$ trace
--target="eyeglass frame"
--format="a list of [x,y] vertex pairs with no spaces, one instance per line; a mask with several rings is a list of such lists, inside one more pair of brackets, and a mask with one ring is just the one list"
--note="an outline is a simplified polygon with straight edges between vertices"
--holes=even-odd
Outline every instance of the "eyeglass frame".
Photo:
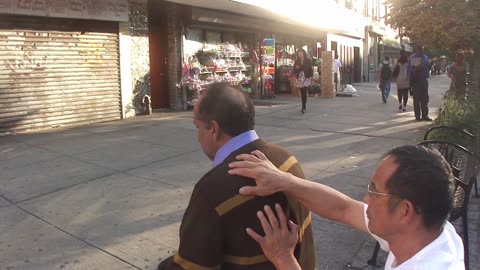
[[367,194],[371,194],[385,196],[392,197],[396,196],[397,198],[398,196],[392,194],[384,193],[373,190],[369,187],[373,186],[369,184],[367,186]]
[[[384,193],[372,190],[371,191],[371,186],[369,183],[367,186],[367,194],[379,195],[389,197],[395,197],[402,200],[405,198],[399,197],[399,196],[394,194]],[[413,207],[416,212],[420,214],[422,212],[416,207],[417,206],[412,203]]]

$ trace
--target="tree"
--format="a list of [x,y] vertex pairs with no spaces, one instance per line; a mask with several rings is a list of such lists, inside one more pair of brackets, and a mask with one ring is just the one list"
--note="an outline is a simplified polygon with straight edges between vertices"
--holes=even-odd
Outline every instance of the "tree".
[[472,76],[476,92],[479,93],[480,77],[480,0],[385,0],[390,10],[387,16],[387,23],[396,28],[404,27],[406,36],[410,37],[412,41],[421,43],[428,47],[443,49],[451,52],[462,51],[472,55],[471,61],[473,64]]

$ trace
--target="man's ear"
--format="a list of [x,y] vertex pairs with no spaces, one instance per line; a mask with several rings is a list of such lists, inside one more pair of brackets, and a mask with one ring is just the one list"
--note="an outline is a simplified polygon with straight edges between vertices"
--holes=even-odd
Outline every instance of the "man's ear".
[[405,199],[401,201],[401,213],[402,217],[406,224],[407,223],[411,223],[417,215],[418,214],[415,209],[414,205],[408,200],[405,200]]
[[221,138],[222,134],[221,128],[220,127],[217,121],[213,120],[212,119],[210,126],[210,130],[213,134],[214,136],[217,140]]

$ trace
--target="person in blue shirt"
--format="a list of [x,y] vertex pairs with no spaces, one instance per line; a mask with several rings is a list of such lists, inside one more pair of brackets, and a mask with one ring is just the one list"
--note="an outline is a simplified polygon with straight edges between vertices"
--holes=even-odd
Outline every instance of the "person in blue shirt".
[[409,60],[410,84],[412,88],[415,118],[418,121],[433,121],[428,115],[428,105],[429,99],[428,90],[429,64],[429,59],[424,53],[423,46],[419,45],[416,48],[415,53],[411,55]]

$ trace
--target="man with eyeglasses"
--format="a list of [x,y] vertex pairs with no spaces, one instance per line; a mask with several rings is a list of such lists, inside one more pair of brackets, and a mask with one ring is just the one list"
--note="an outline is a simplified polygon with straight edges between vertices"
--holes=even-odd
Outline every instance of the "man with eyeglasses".
[[[383,249],[389,252],[385,268],[398,270],[415,269],[465,269],[463,247],[461,239],[447,220],[453,205],[453,175],[449,165],[438,151],[415,145],[407,145],[397,147],[387,152],[379,164],[369,185],[363,202],[355,200],[325,185],[300,179],[290,174],[279,171],[261,152],[255,151],[250,155],[240,155],[237,162],[230,163],[231,169],[228,173],[254,178],[257,186],[245,186],[240,189],[240,194],[264,196],[277,192],[283,192],[298,200],[307,208],[322,217],[345,224],[370,234],[379,241]],[[270,207],[266,206],[263,212],[256,213],[263,226],[265,237],[247,227],[247,233],[259,243],[267,258],[271,260],[278,270],[289,269],[301,269],[293,256],[293,247],[297,240],[298,226],[287,221],[280,206],[276,206],[277,217]]]

